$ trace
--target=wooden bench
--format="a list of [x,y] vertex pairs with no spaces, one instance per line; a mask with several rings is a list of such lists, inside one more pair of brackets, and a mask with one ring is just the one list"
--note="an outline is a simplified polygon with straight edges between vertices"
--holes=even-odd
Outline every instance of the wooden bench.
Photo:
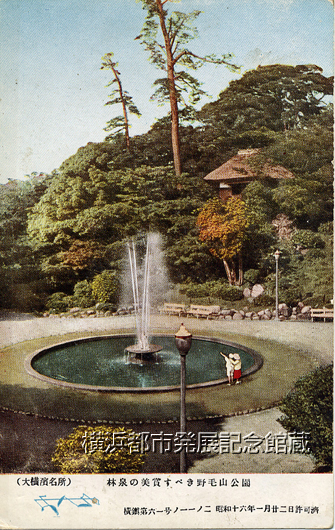
[[311,313],[310,311],[312,321],[314,322],[315,319],[319,319],[320,318],[324,320],[325,323],[326,319],[334,319],[334,313],[333,309],[321,308],[322,309],[317,308],[319,309],[311,309]]
[[219,317],[220,310],[220,306],[211,306],[195,305],[191,305],[189,310],[187,312],[187,317],[192,316],[198,318],[207,318],[207,319]]
[[171,315],[176,315],[180,316],[186,314],[186,308],[185,304],[165,303],[164,303],[163,307],[159,308],[159,312],[164,314]]

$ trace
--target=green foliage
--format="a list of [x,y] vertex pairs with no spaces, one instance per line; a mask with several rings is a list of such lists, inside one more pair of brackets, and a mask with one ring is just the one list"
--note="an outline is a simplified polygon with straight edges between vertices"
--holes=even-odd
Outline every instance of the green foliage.
[[[282,181],[278,187],[273,193],[273,198],[280,207],[281,212],[287,214],[300,228],[317,229],[319,225],[332,220],[333,216],[333,169],[332,165],[333,151],[333,134],[331,126],[322,125],[321,117],[310,123],[308,127],[300,130],[296,129],[286,134],[281,134],[273,145],[265,149],[262,156],[269,157],[276,163],[280,163],[295,174],[295,178]],[[328,112],[331,116],[333,112]]]
[[324,235],[325,236],[333,236],[333,222],[329,222],[323,223],[319,226],[318,231],[319,233]]
[[325,304],[330,302],[333,297],[333,240],[330,225],[322,225],[320,230],[316,234],[317,238],[321,237],[323,241],[323,245],[316,239],[318,245],[324,247],[317,250],[317,254],[315,255],[316,250],[311,249],[305,254],[299,270],[299,276],[296,284],[302,286],[302,293],[305,298],[310,291],[315,296],[321,296]]
[[296,230],[293,235],[291,240],[292,244],[304,249],[312,249],[323,248],[325,247],[325,243],[323,239],[320,235],[316,233],[311,230]]
[[[295,306],[299,302],[311,297],[321,297],[325,306],[333,297],[333,245],[332,236],[327,233],[328,228],[327,224],[326,234],[321,230],[317,232],[301,230],[297,230],[297,239],[293,236],[291,240],[284,242],[279,242],[278,247],[281,252],[279,260],[279,302],[284,302],[291,306]],[[260,262],[260,281],[270,296],[275,297],[275,261],[273,255],[275,246]],[[303,245],[296,244],[302,241],[317,248],[308,249]]]
[[[324,77],[322,73],[322,69],[314,65],[303,65],[293,66],[277,64],[276,65],[260,66],[256,69],[248,71],[239,79],[230,82],[228,88],[221,92],[217,101],[204,106],[199,115],[204,122],[214,127],[217,135],[221,131],[233,137],[239,134],[254,131],[282,131],[297,127],[312,117],[319,114],[325,105],[323,96],[332,94],[333,79]],[[265,138],[260,141],[264,142],[269,143]],[[271,142],[271,135],[267,136]]]
[[219,278],[225,273],[221,262],[212,257],[208,250],[201,243],[196,235],[190,233],[185,235],[180,235],[167,246],[166,251],[166,257],[171,279],[177,283],[182,283],[188,281],[197,283],[200,281],[204,282],[212,278]]
[[252,181],[243,189],[242,196],[246,204],[248,215],[248,219],[251,227],[260,229],[262,225],[272,220],[278,212],[278,207],[273,198],[273,187],[267,182],[259,180]]
[[257,180],[248,184],[242,192],[242,197],[245,202],[248,221],[248,225],[244,239],[242,251],[246,268],[259,269],[262,261],[277,243],[277,239],[274,228],[271,223],[278,213],[278,206],[273,199],[273,186],[266,182]]
[[249,282],[252,285],[256,284],[259,280],[260,275],[260,271],[257,269],[250,269],[246,271],[244,275],[244,280],[245,282]]
[[86,279],[77,283],[74,288],[74,292],[72,297],[73,305],[83,308],[91,307],[95,302],[92,291],[92,288],[90,284]]
[[96,304],[96,309],[99,311],[108,311],[115,312],[117,308],[115,304],[107,303],[103,303],[101,302]]
[[[274,297],[274,252],[278,247],[282,252],[279,264],[281,301],[320,297],[325,305],[332,299],[333,271],[332,225],[333,205],[333,168],[332,107],[324,107],[322,96],[327,93],[329,82],[317,68],[274,65],[251,71],[222,92],[218,100],[203,108],[204,127],[180,126],[181,155],[185,173],[177,177],[173,171],[171,141],[171,115],[158,120],[147,133],[132,138],[132,153],[125,148],[123,135],[106,142],[86,145],[62,164],[60,170],[51,175],[33,174],[24,182],[12,181],[0,187],[0,306],[25,310],[41,309],[48,295],[59,292],[72,296],[70,305],[76,305],[73,298],[76,284],[86,280],[90,285],[94,277],[106,270],[113,270],[120,280],[123,267],[124,239],[141,231],[154,230],[164,235],[164,249],[170,280],[178,283],[203,284],[223,278],[226,273],[223,262],[211,255],[207,247],[199,241],[196,219],[206,202],[218,194],[202,179],[205,175],[233,156],[240,147],[263,147],[258,163],[273,161],[291,170],[295,176],[276,185],[262,178],[248,184],[242,195],[248,224],[244,232],[241,250],[247,282],[263,283],[269,296]],[[290,93],[298,109],[307,102],[304,117],[300,116],[300,125],[287,119],[288,114],[274,104],[281,101],[279,81],[284,89],[297,82],[296,92]],[[286,214],[293,221],[295,230],[291,241],[280,240],[271,222],[279,214]],[[319,104],[313,97],[313,91],[321,97]],[[288,126],[283,130],[284,117]],[[252,271],[258,271],[256,280]],[[86,296],[84,291],[77,296]]]
[[109,97],[113,98],[107,102],[106,105],[114,105],[121,104],[123,115],[112,118],[107,124],[105,130],[110,132],[106,139],[110,139],[115,136],[119,136],[121,131],[124,131],[126,138],[126,144],[128,148],[130,147],[129,130],[128,113],[136,114],[137,116],[141,115],[128,92],[123,89],[120,78],[120,73],[117,69],[118,67],[118,63],[112,60],[114,53],[106,53],[102,59],[102,64],[101,69],[111,69],[113,73],[114,77],[110,83],[106,86],[111,86],[116,85]]
[[328,257],[318,257],[318,258],[309,260],[308,257],[304,262],[302,272],[304,282],[303,287],[303,295],[309,292],[315,293],[315,295],[322,296],[325,302],[328,303],[333,297],[333,269],[332,256],[328,254]]
[[192,283],[188,284],[185,284],[181,290],[181,292],[186,294],[187,297],[191,298],[201,298],[208,297],[214,299],[220,299],[224,301],[235,301],[243,299],[243,293],[242,289],[234,286],[229,286],[228,282],[218,281],[210,281],[202,284],[196,284]]
[[264,293],[254,299],[254,305],[257,306],[264,306],[273,307],[275,303],[275,298],[270,295],[266,293]]
[[[59,472],[65,474],[88,473],[94,474],[103,473],[139,473],[144,463],[144,459],[143,455],[137,452],[131,452],[131,446],[125,442],[130,439],[134,439],[135,434],[132,430],[105,426],[100,426],[97,428],[82,426],[78,426],[67,438],[58,440],[51,461]],[[93,438],[103,440],[106,447],[113,446],[114,440],[121,437],[124,442],[115,447],[115,451],[108,451],[100,450],[85,453],[84,446],[85,440],[89,440],[90,435]]]
[[[314,296],[303,298],[302,302],[307,306],[310,306],[314,308],[322,308],[325,306],[326,308],[325,298],[326,297],[321,295],[317,295],[315,296]],[[328,304],[332,309],[332,304]]]
[[109,302],[112,303],[117,300],[119,284],[115,271],[104,270],[101,274],[94,277],[91,285],[92,289],[92,294],[96,302],[100,302],[105,303]]
[[288,305],[290,307],[296,307],[299,301],[300,303],[302,299],[302,291],[300,287],[298,286],[293,285],[289,283],[287,287],[285,287],[285,282],[283,287],[281,288],[280,289],[280,303],[284,303]]
[[[187,14],[179,11],[174,11],[169,15],[165,5],[161,10],[157,4],[147,0],[142,0],[143,8],[147,10],[147,17],[141,33],[138,38],[150,55],[150,62],[160,69],[166,71],[167,56],[171,53],[173,58],[175,71],[174,78],[175,79],[178,102],[186,108],[187,104],[184,99],[184,94],[188,95],[190,105],[196,104],[205,93],[201,88],[201,83],[186,70],[197,70],[206,63],[223,64],[234,70],[238,69],[230,63],[233,56],[228,54],[217,57],[213,55],[202,57],[191,52],[186,45],[199,35],[194,22],[202,12],[197,10]],[[155,80],[156,91],[152,97],[161,103],[167,101],[171,95],[168,77]],[[163,26],[167,29],[161,42],[158,36],[159,22],[164,32]],[[183,69],[177,70],[177,65]]]
[[52,177],[42,173],[34,173],[26,177],[26,181],[10,180],[6,185],[0,185],[0,268],[1,272],[0,279],[0,307],[25,311],[42,310],[45,297],[44,291],[46,287],[40,267],[39,258],[34,252],[26,235],[27,219],[27,212],[38,201],[47,188]]
[[278,419],[284,428],[290,432],[301,432],[310,433],[310,441],[309,445],[311,453],[318,465],[325,465],[330,471],[332,467],[333,433],[333,365],[326,366],[328,367],[319,368],[314,372],[298,380],[294,388],[284,399],[279,408],[286,415]]
[[[9,283],[5,284],[4,289],[1,294],[0,302],[0,306],[16,310],[16,311],[29,312],[41,311],[44,309],[46,297],[45,292],[45,286],[43,280],[39,280],[35,281],[30,281],[26,283]],[[12,279],[10,274],[10,279]]]
[[48,310],[50,310],[55,313],[58,313],[67,311],[67,310],[71,304],[71,297],[62,292],[56,292],[49,296],[47,300],[46,306]]
[[211,290],[211,295],[214,297],[219,298],[226,301],[234,301],[241,300],[243,297],[243,292],[241,288],[235,286],[231,286],[227,284],[221,284],[213,285],[213,286]]

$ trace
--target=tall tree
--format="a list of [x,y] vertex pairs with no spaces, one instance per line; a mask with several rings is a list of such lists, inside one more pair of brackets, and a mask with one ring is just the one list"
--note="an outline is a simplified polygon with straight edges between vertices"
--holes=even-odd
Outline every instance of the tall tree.
[[109,97],[113,98],[107,102],[106,105],[110,105],[121,104],[123,115],[113,118],[107,122],[107,126],[104,130],[113,132],[105,139],[109,139],[116,135],[123,130],[125,135],[127,148],[130,149],[130,141],[128,112],[140,116],[141,114],[136,105],[134,105],[133,100],[129,93],[123,89],[120,77],[120,73],[117,68],[118,67],[118,63],[112,60],[114,53],[108,53],[103,56],[101,69],[111,69],[115,77],[109,82],[107,86],[117,85],[116,87],[109,96]]
[[[265,66],[260,66],[256,69],[248,71],[239,79],[231,81],[228,87],[221,92],[217,101],[206,104],[199,113],[199,118],[213,130],[213,136],[224,134],[235,138],[241,135],[255,136],[254,140],[266,142],[266,137],[270,131],[284,131],[297,128],[305,124],[307,120],[318,115],[327,104],[327,97],[333,94],[333,77],[324,77],[321,68],[315,65],[299,65],[295,66],[277,64]],[[240,144],[243,138],[239,138]]]
[[223,261],[228,280],[230,285],[242,285],[243,281],[242,256],[241,253],[243,243],[248,225],[248,221],[244,202],[239,197],[231,197],[224,204],[219,198],[215,198],[208,201],[200,212],[197,219],[197,225],[199,228],[199,239],[208,244],[210,253]]
[[[219,65],[224,65],[236,71],[237,67],[230,62],[232,55],[228,54],[217,57],[213,55],[200,56],[192,52],[185,47],[189,41],[193,40],[197,35],[197,30],[193,23],[201,11],[194,11],[188,14],[176,11],[169,14],[165,6],[170,0],[141,0],[143,8],[147,10],[147,16],[141,34],[137,37],[149,52],[151,62],[166,73],[166,77],[156,80],[157,89],[153,96],[161,102],[169,101],[171,113],[171,136],[175,171],[178,177],[182,173],[179,134],[180,105],[184,102],[184,108],[188,115],[192,105],[198,101],[205,92],[200,88],[202,84],[185,69],[177,70],[178,65],[189,70],[197,70],[206,63],[213,63]],[[160,26],[163,38],[163,43],[158,40],[158,30]],[[189,105],[183,98],[183,94],[188,94]]]

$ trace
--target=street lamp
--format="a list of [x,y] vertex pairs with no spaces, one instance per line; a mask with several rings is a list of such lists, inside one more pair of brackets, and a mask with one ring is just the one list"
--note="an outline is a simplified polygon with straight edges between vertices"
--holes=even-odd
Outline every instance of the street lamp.
[[[176,345],[180,355],[181,365],[181,374],[180,397],[181,401],[180,412],[180,429],[181,433],[186,433],[186,356],[190,349],[192,341],[192,335],[185,327],[183,323],[182,323],[179,330],[175,335],[175,339]],[[186,473],[186,457],[185,446],[183,446],[180,455],[180,473]]]
[[279,257],[281,252],[278,250],[276,250],[276,251],[274,254],[276,265],[276,302],[275,319],[278,320],[279,320],[279,315],[278,296],[278,267]]

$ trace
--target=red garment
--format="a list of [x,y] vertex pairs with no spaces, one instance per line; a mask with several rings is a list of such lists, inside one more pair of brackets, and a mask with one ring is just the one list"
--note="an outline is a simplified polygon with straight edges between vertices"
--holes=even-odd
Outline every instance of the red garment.
[[239,379],[241,378],[241,369],[237,370],[234,370],[234,379],[238,380]]

